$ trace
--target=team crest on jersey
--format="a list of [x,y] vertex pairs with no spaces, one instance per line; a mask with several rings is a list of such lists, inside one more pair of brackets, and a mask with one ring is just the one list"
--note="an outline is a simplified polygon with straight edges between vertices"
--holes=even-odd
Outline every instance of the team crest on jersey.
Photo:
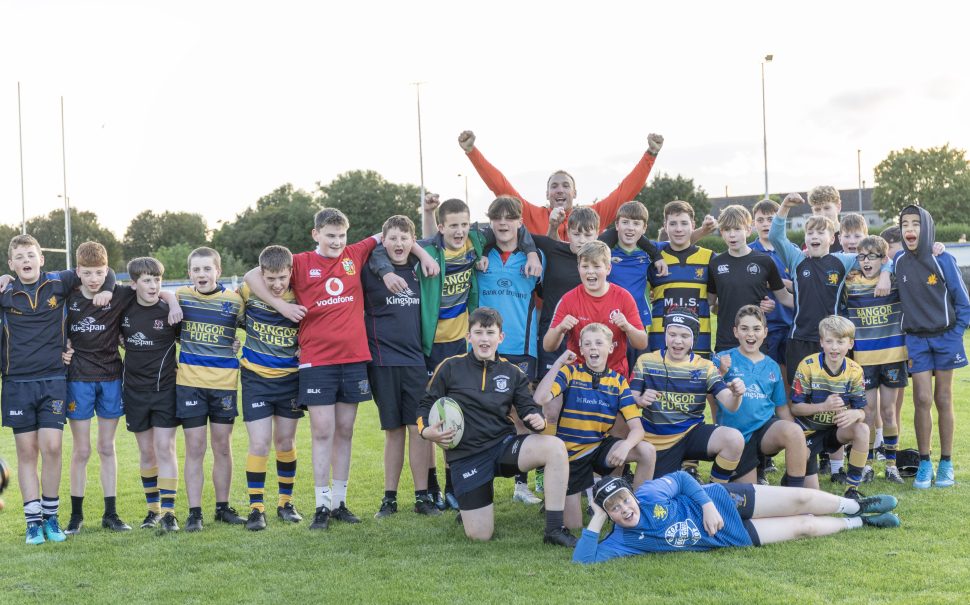
[[347,275],[355,275],[356,273],[355,265],[352,259],[348,258],[343,258],[341,264],[343,269]]
[[750,263],[747,267],[747,272],[752,275],[758,275],[761,270],[760,266],[756,263]]
[[223,314],[232,315],[234,314],[233,303],[230,301],[226,301],[222,303],[221,310]]
[[695,271],[695,278],[698,279],[702,278],[704,274],[705,268],[697,268]]
[[499,393],[505,393],[509,391],[509,376],[505,375],[500,375],[495,377],[494,376],[495,387],[495,391]]
[[613,256],[611,259],[612,264],[618,264],[622,262],[622,260],[620,257]]
[[64,404],[64,400],[52,400],[50,406],[52,414],[59,415],[63,414]]
[[802,272],[802,276],[805,278],[807,278],[811,276],[811,270],[806,268]]
[[691,370],[690,373],[690,380],[699,380],[701,377],[702,370]]
[[659,504],[655,504],[652,513],[654,519],[663,520],[667,519],[668,513],[666,508]]
[[694,545],[701,539],[701,533],[693,520],[687,518],[687,520],[675,523],[667,528],[664,536],[667,543],[671,546],[677,548]]
[[772,371],[771,370],[768,374],[768,378],[769,382],[776,382],[777,380],[776,374]]
[[839,277],[837,272],[833,271],[829,271],[826,275],[826,281],[827,285],[834,286],[838,284]]
[[927,285],[933,286],[938,284],[938,277],[934,274],[930,274],[927,279]]
[[57,300],[55,296],[51,296],[47,301],[49,308],[53,309],[57,307]]
[[159,319],[155,319],[153,323],[153,328],[156,330],[160,330],[164,329],[164,324],[162,320]]

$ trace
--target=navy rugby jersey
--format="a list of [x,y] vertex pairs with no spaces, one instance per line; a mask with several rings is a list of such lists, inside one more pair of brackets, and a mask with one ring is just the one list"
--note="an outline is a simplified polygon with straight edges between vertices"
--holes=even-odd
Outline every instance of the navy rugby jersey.
[[121,378],[122,360],[118,350],[119,334],[119,320],[126,307],[135,297],[135,292],[130,286],[116,284],[111,302],[103,307],[98,307],[78,289],[70,294],[67,301],[67,316],[68,334],[74,353],[68,369],[68,381],[113,381]]
[[421,335],[420,287],[415,268],[417,260],[410,256],[406,265],[393,265],[393,272],[407,282],[407,289],[399,294],[392,293],[380,278],[369,270],[361,272],[364,291],[364,307],[368,346],[370,351],[372,365],[384,367],[405,366],[425,366]]
[[160,300],[153,305],[144,306],[135,301],[128,304],[121,316],[120,328],[125,354],[123,366],[123,381],[126,391],[145,391],[156,392],[174,388],[176,380],[176,343],[178,339],[181,323],[174,326],[168,324],[169,305]]

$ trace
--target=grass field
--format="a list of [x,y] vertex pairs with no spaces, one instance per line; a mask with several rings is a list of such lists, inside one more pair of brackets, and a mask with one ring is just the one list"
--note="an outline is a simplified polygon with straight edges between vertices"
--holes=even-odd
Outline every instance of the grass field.
[[[860,530],[817,539],[756,548],[643,556],[583,568],[570,562],[570,551],[541,545],[542,519],[535,508],[510,502],[512,480],[496,482],[496,536],[490,543],[468,543],[451,513],[431,520],[409,512],[410,477],[406,466],[399,497],[403,512],[380,523],[373,519],[382,495],[382,438],[374,404],[362,404],[356,427],[349,505],[364,521],[360,526],[335,525],[327,532],[308,532],[306,523],[287,527],[270,514],[268,530],[256,533],[211,522],[214,499],[210,482],[206,487],[204,511],[208,522],[203,533],[162,536],[140,529],[120,535],[100,529],[101,494],[96,453],[89,466],[85,530],[65,543],[25,547],[21,498],[15,481],[5,495],[8,509],[0,514],[0,603],[210,603],[287,602],[373,603],[642,602],[661,599],[669,603],[961,603],[970,601],[970,415],[970,367],[955,374],[957,433],[954,457],[958,484],[952,489],[919,491],[890,485],[880,476],[863,491],[896,494],[904,527],[894,531]],[[139,479],[135,438],[121,428],[117,441],[119,461],[119,514],[133,526],[144,516],[145,506]],[[300,425],[296,505],[307,517],[313,513],[308,424]],[[247,434],[240,420],[234,434],[235,467],[232,504],[243,513],[248,509],[244,474]],[[69,516],[68,464],[71,438],[65,436],[61,523]],[[914,447],[911,403],[904,408],[902,447]],[[0,439],[0,454],[13,466],[15,459],[12,435],[6,429]],[[275,476],[271,457],[266,503],[275,503]],[[188,512],[182,484],[176,510],[183,523]],[[823,488],[837,490],[823,477]]]

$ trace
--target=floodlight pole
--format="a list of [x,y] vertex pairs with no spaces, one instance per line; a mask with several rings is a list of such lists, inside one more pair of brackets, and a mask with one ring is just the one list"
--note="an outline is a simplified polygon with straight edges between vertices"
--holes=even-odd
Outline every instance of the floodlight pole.
[[18,119],[19,141],[21,192],[22,220],[22,234],[26,234],[25,190],[23,156],[22,129],[21,92],[20,81],[17,84],[18,108]]
[[417,118],[419,145],[419,159],[420,181],[420,197],[419,206],[423,212],[425,196],[425,189],[423,169],[423,147],[420,98],[420,86],[425,82],[413,82],[416,91],[417,109]]
[[761,64],[761,79],[762,95],[763,117],[763,142],[764,164],[765,198],[768,198],[769,194],[768,174],[767,151],[766,116],[765,74],[765,64],[773,60],[773,54],[767,54]]
[[66,150],[65,139],[64,104],[63,96],[61,96],[61,115],[62,137],[62,155],[63,177],[63,194],[65,206],[65,251],[66,267],[69,271],[72,267],[71,258],[71,219],[69,198],[67,192]]
[[863,187],[861,175],[861,149],[857,149],[857,160],[858,182],[858,196],[859,212],[862,213],[863,209]]

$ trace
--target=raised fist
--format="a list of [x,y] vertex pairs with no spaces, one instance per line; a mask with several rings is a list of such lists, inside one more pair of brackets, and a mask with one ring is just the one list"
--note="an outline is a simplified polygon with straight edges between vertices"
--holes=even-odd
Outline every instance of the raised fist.
[[552,209],[549,216],[549,222],[551,227],[558,229],[559,225],[565,220],[565,209],[560,206]]
[[428,191],[425,195],[424,202],[422,208],[424,212],[434,212],[437,208],[440,202],[439,195]]
[[651,154],[656,155],[658,154],[662,147],[664,142],[664,139],[662,135],[652,133],[648,135],[648,150]]
[[461,133],[458,138],[459,145],[466,153],[470,153],[474,147],[476,138],[474,133],[470,130],[466,130]]
[[786,207],[791,208],[798,206],[805,203],[804,199],[797,193],[790,193],[783,199],[782,206]]
[[727,375],[731,369],[732,365],[732,361],[730,355],[724,355],[718,357],[719,364],[718,369],[722,377]]

